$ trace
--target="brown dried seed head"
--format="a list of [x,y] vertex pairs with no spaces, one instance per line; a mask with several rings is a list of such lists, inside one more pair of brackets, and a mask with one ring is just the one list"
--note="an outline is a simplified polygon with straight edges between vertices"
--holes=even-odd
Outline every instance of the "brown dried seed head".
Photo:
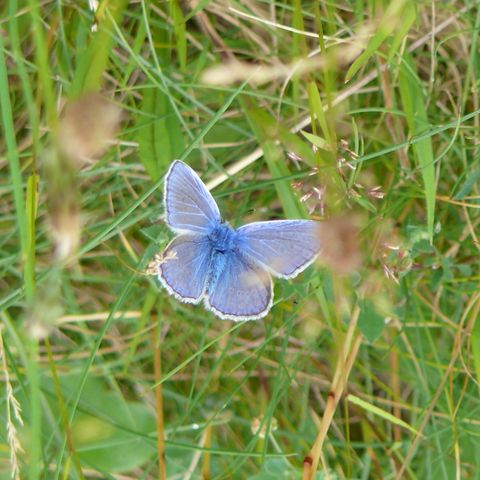
[[[268,425],[270,423],[269,428],[269,432],[272,433],[278,429],[278,420],[274,417],[271,418],[270,422],[266,421],[265,422],[263,414],[258,417],[256,417],[252,420],[251,427],[252,434],[256,435],[258,434],[260,438],[265,438]],[[262,424],[263,421],[263,426]]]
[[178,259],[176,251],[168,251],[165,255],[161,253],[156,254],[153,259],[149,263],[145,272],[146,275],[151,275],[156,276],[159,272],[159,266],[163,263],[170,260],[174,260]]
[[57,259],[61,261],[66,260],[76,252],[80,242],[82,226],[82,220],[78,211],[74,208],[60,208],[53,211],[50,217],[50,234],[55,244],[55,255]]
[[62,113],[59,126],[59,143],[62,153],[79,165],[100,155],[106,147],[108,142],[112,140],[116,132],[121,116],[121,111],[118,107],[97,93],[89,93],[67,104]]
[[358,229],[354,218],[349,216],[329,219],[321,224],[319,231],[319,236],[322,249],[320,259],[334,271],[341,274],[348,274],[352,272],[361,265],[361,255],[359,245],[359,240]]

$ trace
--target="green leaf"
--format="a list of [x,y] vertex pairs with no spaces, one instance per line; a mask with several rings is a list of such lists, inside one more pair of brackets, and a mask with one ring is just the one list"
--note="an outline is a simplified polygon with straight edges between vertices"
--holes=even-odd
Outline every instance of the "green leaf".
[[181,131],[181,124],[171,104],[171,100],[158,88],[151,88],[145,91],[141,109],[143,114],[140,118],[139,128],[137,138],[139,145],[140,160],[141,160],[152,180],[158,180],[170,163],[182,153],[184,149],[184,140]]
[[369,342],[372,343],[382,334],[385,324],[384,317],[377,312],[372,303],[368,300],[359,300],[360,312],[358,322],[360,330]]
[[[82,463],[94,465],[96,469],[111,472],[127,471],[140,466],[156,453],[155,440],[146,438],[155,430],[155,417],[145,404],[128,401],[117,391],[108,391],[99,379],[89,377],[86,382],[81,401],[81,410],[76,412],[71,427],[73,442]],[[80,378],[79,374],[63,375],[60,380],[63,393],[71,405]],[[51,378],[44,378],[45,389],[54,391]]]
[[461,200],[470,194],[473,188],[476,184],[480,177],[480,168],[467,174],[467,178],[462,186],[453,198],[456,200]]
[[294,472],[287,461],[283,458],[279,459],[266,459],[262,466],[262,471],[255,475],[250,476],[250,480],[275,480],[295,478],[294,476]]
[[143,403],[126,402],[119,396],[103,392],[99,389],[97,395],[103,406],[96,415],[79,415],[72,424],[72,433],[79,456],[82,461],[93,466],[97,469],[109,472],[116,472],[129,471],[142,465],[155,454],[156,448],[153,440],[149,441],[145,438],[155,430],[155,418]]
[[352,394],[347,395],[347,400],[351,403],[360,407],[367,411],[388,421],[394,424],[402,427],[419,436],[419,432],[407,423],[382,409]]
[[323,138],[305,131],[301,131],[302,135],[314,145],[319,148],[328,151],[332,150],[331,149],[329,142]]

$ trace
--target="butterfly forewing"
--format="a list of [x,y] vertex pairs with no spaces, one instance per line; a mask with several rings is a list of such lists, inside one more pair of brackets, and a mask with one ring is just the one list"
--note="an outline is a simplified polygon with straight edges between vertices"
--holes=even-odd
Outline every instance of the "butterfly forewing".
[[221,318],[239,321],[263,318],[268,312],[272,304],[273,294],[271,277],[267,271],[249,260],[243,255],[238,252],[231,251],[223,256],[218,256],[212,260],[212,273],[216,279],[209,284],[205,300],[206,306]]
[[198,303],[202,297],[204,293],[211,260],[211,247],[207,237],[203,235],[187,234],[183,234],[173,239],[163,253],[163,258],[159,261],[158,274],[159,279],[166,289],[178,299],[184,302],[191,303]]
[[180,161],[174,161],[166,176],[164,194],[165,216],[166,222],[174,231],[183,232],[193,232],[202,234],[206,234],[211,230],[212,226],[220,221],[220,214],[216,203],[206,187],[195,172],[187,165]]
[[305,269],[316,257],[320,251],[319,226],[318,222],[307,220],[279,220],[273,221],[259,222],[248,224],[238,229],[239,245],[246,254],[264,266],[275,275],[285,278],[292,278]]

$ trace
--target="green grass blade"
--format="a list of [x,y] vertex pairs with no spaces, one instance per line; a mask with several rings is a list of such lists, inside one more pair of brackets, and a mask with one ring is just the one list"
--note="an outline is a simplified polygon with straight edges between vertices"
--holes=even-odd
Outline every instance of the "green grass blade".
[[43,95],[43,103],[45,106],[46,117],[53,136],[55,138],[57,122],[56,100],[55,98],[54,89],[48,55],[49,49],[46,42],[43,30],[40,11],[40,5],[38,0],[29,0],[29,5],[32,21],[32,27],[35,46],[35,58],[38,70],[39,82],[41,86]]
[[370,57],[378,52],[380,47],[387,38],[391,35],[394,30],[398,28],[400,32],[405,32],[409,29],[405,26],[410,22],[411,14],[407,18],[408,22],[405,22],[403,12],[406,6],[411,5],[411,0],[397,0],[399,1],[389,2],[388,6],[379,23],[374,34],[370,39],[365,49],[353,63],[347,72],[345,79],[348,82],[365,64],[370,58]]
[[480,318],[477,317],[473,326],[471,334],[472,351],[473,361],[479,395],[480,395]]
[[33,285],[29,288],[35,289],[35,259],[36,237],[36,222],[38,202],[38,192],[39,176],[36,174],[32,174],[27,178],[26,199],[26,211],[27,233],[27,239],[25,265],[25,274],[26,278],[29,278]]
[[[309,82],[307,85],[307,91],[312,119],[316,119],[318,122],[326,140],[330,145],[330,149],[334,152],[336,151],[336,141],[334,129],[331,130],[329,125],[317,86],[314,82]],[[316,130],[314,121],[311,122],[315,133]]]
[[370,403],[365,401],[358,397],[352,394],[347,395],[347,400],[351,403],[385,420],[408,430],[417,436],[419,434],[417,430],[403,420],[398,418],[382,409]]
[[347,400],[354,405],[362,408],[368,412],[372,413],[378,417],[382,418],[387,421],[394,424],[406,429],[413,433],[413,434],[418,435],[418,432],[412,426],[405,422],[401,419],[396,417],[390,413],[385,411],[378,407],[350,393],[347,397]]
[[[405,53],[399,72],[399,86],[402,103],[405,111],[411,137],[419,136],[423,134],[431,128],[428,118],[424,99],[424,95],[420,81],[414,70],[414,66],[408,53]],[[435,173],[435,161],[431,139],[427,137],[414,143],[413,149],[417,164],[422,176],[424,188],[424,194],[426,203],[427,217],[427,228],[431,242],[433,238],[436,190]]]
[[[10,175],[13,189],[20,248],[20,259],[25,269],[25,261],[28,255],[28,224],[25,212],[24,188],[17,146],[15,130],[13,120],[13,114],[10,96],[10,90],[7,67],[4,51],[4,40],[0,34],[0,106],[3,132],[7,150],[7,157],[10,170]],[[31,276],[27,278],[27,273],[24,269],[24,279],[25,293],[28,300],[32,299],[34,291],[34,280]]]
[[[18,231],[20,239],[20,258],[23,264],[23,270],[25,294],[28,302],[32,301],[34,294],[35,287],[34,270],[32,262],[31,242],[29,245],[29,220],[26,214],[24,198],[23,185],[14,127],[7,68],[4,52],[4,45],[3,36],[0,35],[0,106],[2,123],[7,150],[7,155],[13,189]],[[30,440],[28,478],[34,480],[39,479],[40,469],[41,443],[41,412],[39,392],[39,375],[37,362],[38,356],[38,347],[37,340],[27,339],[28,351],[27,375],[29,380],[29,388],[31,415],[30,424]]]
[[[264,112],[256,109],[246,107],[244,110],[251,125],[264,152],[265,159],[271,174],[274,178],[291,175],[285,160],[285,155],[281,148],[276,144],[275,136],[278,131],[276,127],[276,122]],[[305,216],[305,208],[300,203],[293,192],[288,182],[284,181],[275,182],[275,187],[284,210],[288,218],[301,218]]]
[[120,23],[124,10],[128,4],[127,0],[102,0],[96,13],[96,18],[99,19],[97,29],[83,54],[79,56],[74,77],[70,91],[70,96],[75,97],[85,92],[100,90],[102,83],[102,77],[108,65],[108,59],[114,44],[114,38],[115,24]]
[[141,109],[143,114],[140,118],[137,137],[139,145],[140,158],[152,180],[158,180],[173,159],[177,158],[184,151],[184,142],[181,130],[181,125],[174,111],[171,106],[171,100],[159,89],[155,87],[145,90]]
[[181,9],[178,0],[171,0],[171,14],[174,25],[176,45],[176,49],[181,71],[185,71],[187,62],[187,46],[186,31],[185,20]]
[[396,31],[391,43],[388,54],[387,61],[390,62],[401,46],[410,29],[414,23],[417,17],[417,14],[415,6],[413,2],[408,1],[402,13],[402,20],[397,30]]

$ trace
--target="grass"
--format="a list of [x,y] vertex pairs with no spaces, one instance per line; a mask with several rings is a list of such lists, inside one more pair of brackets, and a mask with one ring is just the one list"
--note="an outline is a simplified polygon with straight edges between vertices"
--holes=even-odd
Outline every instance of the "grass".
[[[242,478],[257,479],[478,478],[480,454],[480,347],[479,240],[480,206],[479,51],[480,7],[478,2],[349,1],[337,2],[148,2],[102,1],[94,13],[86,2],[10,1],[0,7],[0,352],[3,386],[0,404],[0,478],[57,479]],[[183,305],[167,295],[144,271],[172,236],[162,219],[163,176],[173,158],[181,158],[198,171],[232,225],[274,218],[310,217],[323,222],[323,252],[319,261],[293,281],[276,281],[274,308],[265,320],[241,324],[218,320],[200,306]]]

